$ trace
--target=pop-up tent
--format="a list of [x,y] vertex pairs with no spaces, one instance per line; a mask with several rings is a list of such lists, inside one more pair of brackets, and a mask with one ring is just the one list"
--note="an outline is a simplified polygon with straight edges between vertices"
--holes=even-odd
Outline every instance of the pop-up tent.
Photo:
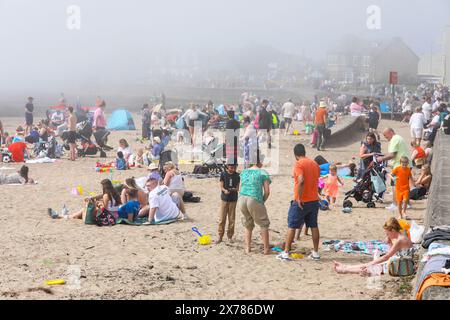
[[113,112],[113,113],[109,118],[107,126],[107,129],[112,130],[136,130],[136,128],[131,114],[128,110],[122,109],[120,109]]

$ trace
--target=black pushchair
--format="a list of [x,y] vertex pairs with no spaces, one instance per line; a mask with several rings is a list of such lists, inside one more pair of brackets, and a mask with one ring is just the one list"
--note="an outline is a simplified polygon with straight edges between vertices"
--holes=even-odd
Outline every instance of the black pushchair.
[[204,167],[206,167],[208,172],[214,174],[219,174],[223,172],[225,172],[226,168],[225,153],[225,144],[217,144],[216,147],[209,152],[209,156],[207,160],[201,165]]
[[353,207],[353,203],[348,198],[354,198],[357,202],[361,202],[366,203],[368,208],[375,208],[375,201],[383,202],[383,195],[386,190],[386,169],[385,171],[386,164],[377,162],[375,156],[373,160],[364,172],[361,178],[356,181],[357,183],[353,189],[345,193],[345,199],[344,197],[343,207],[346,208]]
[[[110,132],[106,130],[98,130],[94,133],[90,121],[84,121],[77,124],[77,140],[80,140],[80,147],[77,148],[77,153],[78,157],[95,156],[100,150],[100,157],[104,158],[106,155],[105,151],[110,151],[114,149],[107,145],[107,140]],[[68,138],[68,132],[64,131],[61,137],[64,142],[64,149],[69,150],[70,148],[67,142]],[[94,143],[91,138],[93,135],[96,143]]]

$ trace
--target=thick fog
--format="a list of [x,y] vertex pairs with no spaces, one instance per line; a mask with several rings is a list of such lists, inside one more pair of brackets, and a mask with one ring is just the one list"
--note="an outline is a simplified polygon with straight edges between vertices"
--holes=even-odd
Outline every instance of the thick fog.
[[[27,90],[51,92],[91,90],[103,90],[109,86],[123,86],[144,85],[152,79],[152,71],[175,66],[198,65],[204,70],[233,69],[241,57],[245,61],[259,53],[251,50],[252,46],[269,46],[288,53],[301,53],[314,60],[323,59],[328,48],[332,46],[344,35],[350,33],[363,37],[378,38],[391,38],[399,35],[418,54],[429,52],[441,33],[444,26],[450,24],[450,0],[420,0],[307,0],[147,0],[0,0],[0,92],[23,92]],[[380,29],[371,30],[366,26],[369,15],[366,11],[370,5],[377,5],[381,9]],[[80,8],[79,20],[73,20],[77,15],[76,11],[67,11],[72,4]]]

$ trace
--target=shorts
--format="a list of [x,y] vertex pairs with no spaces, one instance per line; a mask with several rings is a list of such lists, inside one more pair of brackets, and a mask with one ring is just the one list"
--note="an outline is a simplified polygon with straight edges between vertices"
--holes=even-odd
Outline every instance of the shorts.
[[33,125],[33,114],[27,113],[25,115],[25,121],[27,126],[29,126]]
[[377,130],[379,123],[380,122],[369,122],[369,127],[370,129],[374,129]]
[[289,118],[285,117],[284,120],[286,124],[291,124],[292,122],[292,118]]
[[303,203],[303,209],[299,208],[297,201],[292,201],[288,213],[288,228],[293,229],[299,229],[304,223],[309,228],[318,228],[318,222],[319,202],[315,201]]
[[407,202],[409,199],[409,190],[405,190],[399,191],[396,190],[396,199],[397,203]]
[[255,199],[251,197],[245,196],[240,196],[238,202],[237,206],[243,214],[242,221],[243,226],[247,229],[252,230],[254,229],[255,223],[262,229],[268,229],[270,224],[269,218],[268,217],[266,208],[264,204],[259,202]]
[[411,131],[411,137],[415,139],[422,139],[423,133],[423,128],[411,128],[410,133]]
[[76,137],[77,139],[76,132],[74,131],[68,131],[67,136],[67,143],[71,144],[75,144],[76,142]]
[[195,122],[199,120],[196,119],[194,120],[189,120],[188,123],[189,128],[190,127],[194,127],[195,126]]

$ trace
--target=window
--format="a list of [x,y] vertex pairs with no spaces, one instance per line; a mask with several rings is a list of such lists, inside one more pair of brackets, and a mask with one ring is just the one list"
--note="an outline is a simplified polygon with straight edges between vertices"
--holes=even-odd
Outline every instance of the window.
[[328,55],[328,65],[338,65],[338,56],[336,55]]
[[369,67],[370,65],[370,56],[363,56],[362,65],[365,67]]

